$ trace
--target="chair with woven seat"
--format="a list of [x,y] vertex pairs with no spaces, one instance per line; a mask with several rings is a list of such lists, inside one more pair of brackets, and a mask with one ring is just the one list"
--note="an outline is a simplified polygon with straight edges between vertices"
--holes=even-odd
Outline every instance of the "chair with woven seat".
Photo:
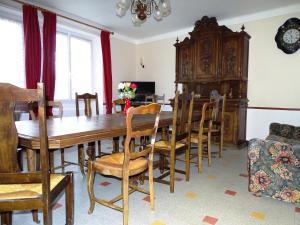
[[216,96],[211,98],[210,102],[215,102],[215,105],[212,117],[211,118],[211,126],[210,131],[212,138],[218,138],[219,146],[219,150],[218,154],[221,159],[223,152],[224,132],[224,119],[226,103],[226,94],[222,95],[224,96],[218,95]]
[[[43,84],[38,84],[38,89],[24,89],[5,83],[0,83],[0,88],[1,92],[0,99],[0,205],[1,223],[7,225],[12,225],[12,212],[16,210],[31,210],[42,209],[43,215],[43,225],[52,225],[52,209],[55,199],[59,196],[61,192],[65,191],[66,204],[66,225],[74,225],[73,217],[74,211],[74,190],[73,177],[72,173],[62,174],[50,174],[49,169],[49,158],[48,145],[47,126],[45,110],[45,101]],[[35,172],[20,172],[18,167],[16,150],[18,143],[18,136],[14,119],[14,107],[16,102],[31,102],[38,102],[39,139],[40,147],[41,171]]]
[[[119,211],[123,212],[123,224],[128,225],[128,195],[136,191],[138,191],[150,195],[150,199],[151,209],[154,209],[154,198],[153,175],[153,156],[154,146],[159,119],[160,111],[160,104],[151,104],[133,108],[132,106],[127,112],[126,122],[127,128],[127,133],[125,143],[125,150],[121,153],[114,153],[110,155],[104,156],[94,161],[88,161],[88,174],[87,178],[88,190],[90,201],[89,214],[93,213],[94,207],[96,202],[103,205]],[[109,201],[102,199],[96,198],[94,194],[94,182],[95,172],[101,173],[101,174],[115,177],[122,180],[122,194]],[[143,189],[129,182],[129,178],[140,174],[148,170],[149,177],[149,191]],[[151,136],[151,144],[142,149],[138,152],[131,151],[131,142],[132,138],[137,138],[143,135]],[[132,127],[132,120],[137,119],[136,116],[138,117],[142,115],[148,115],[152,115],[153,121],[153,128],[147,128],[144,127],[140,128]],[[123,198],[123,203],[122,208],[113,203],[115,203]]]
[[[165,156],[160,158],[160,169],[162,173],[160,176],[154,179],[157,182],[165,184],[170,185],[170,192],[173,193],[174,191],[174,186],[175,172],[185,174],[186,181],[189,181],[190,167],[190,137],[192,117],[194,98],[194,93],[188,94],[180,94],[177,91],[174,102],[173,115],[172,132],[170,140],[161,140],[155,143],[155,153],[159,153],[161,156]],[[181,151],[185,151],[185,171],[175,169],[176,155]],[[170,167],[168,167],[165,158],[166,157],[169,157],[170,163],[169,161]],[[167,175],[171,175],[169,181],[163,180]],[[168,171],[164,172],[165,168]]]
[[[192,130],[191,133],[191,143],[196,144],[197,146],[197,153],[195,154],[191,154],[191,158],[192,158],[196,157],[197,159],[195,163],[197,164],[198,172],[202,172],[202,163],[203,149],[205,145],[207,146],[207,150],[208,164],[211,165],[211,133],[209,129],[208,129],[211,124],[211,119],[213,110],[216,104],[213,102],[207,102],[203,104],[202,109],[201,118],[199,124],[199,125],[196,130]],[[190,162],[194,163],[194,160]]]

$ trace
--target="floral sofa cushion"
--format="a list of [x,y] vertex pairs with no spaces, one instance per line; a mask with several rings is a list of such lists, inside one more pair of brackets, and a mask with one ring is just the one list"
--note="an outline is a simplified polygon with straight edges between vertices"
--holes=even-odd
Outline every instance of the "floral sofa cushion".
[[252,139],[249,143],[248,151],[249,181],[249,191],[253,192],[260,195],[267,196],[277,199],[293,203],[297,203],[300,202],[300,145],[293,146],[282,142],[271,140]]
[[265,139],[272,140],[273,140],[286,143],[293,145],[300,145],[300,127],[292,126],[293,125],[275,123],[271,123],[270,125],[269,132],[269,136]]

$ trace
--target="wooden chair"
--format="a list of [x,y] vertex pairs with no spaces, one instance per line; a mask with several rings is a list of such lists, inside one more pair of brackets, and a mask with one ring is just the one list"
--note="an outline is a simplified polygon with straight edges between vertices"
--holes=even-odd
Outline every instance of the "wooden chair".
[[113,101],[113,109],[115,113],[123,113],[123,110],[122,110],[125,104],[125,100],[123,99],[117,99]]
[[[59,101],[46,101],[46,105],[47,107],[51,106],[57,114],[52,114],[54,115],[47,117],[50,118],[62,118],[63,116],[63,106],[61,102]],[[54,167],[54,153],[55,149],[51,149],[51,151],[49,151],[49,160],[51,173],[55,171],[55,169],[59,169],[61,168],[63,173],[65,172],[64,169],[65,168],[64,163],[64,149],[60,149],[61,153],[61,165],[57,167]],[[38,120],[38,116],[36,114],[33,109],[38,107],[36,102],[32,103],[29,103],[28,109],[29,107],[29,114],[32,120]],[[39,162],[39,153],[37,156],[37,162]],[[22,151],[19,152],[22,153]],[[19,157],[22,158],[22,157],[23,156]]]
[[[211,165],[211,134],[210,129],[208,129],[211,124],[211,118],[213,110],[213,109],[215,105],[214,101],[209,103],[204,103],[202,107],[201,119],[200,120],[199,125],[196,130],[192,130],[191,135],[191,143],[196,144],[197,144],[197,153],[195,154],[191,154],[191,159],[195,157],[197,157],[196,163],[198,168],[198,172],[202,172],[202,168],[203,168],[202,164],[203,148],[205,144],[207,146],[208,158],[208,164]],[[191,161],[192,163],[195,161]]]
[[[74,211],[74,191],[73,177],[72,173],[64,174],[49,174],[49,157],[48,144],[47,127],[45,109],[45,101],[43,84],[38,84],[38,90],[28,89],[24,89],[5,83],[0,83],[0,88],[1,92],[0,99],[0,203],[1,223],[7,225],[12,225],[12,211],[17,210],[29,210],[42,209],[43,213],[43,225],[52,225],[52,208],[54,200],[61,192],[65,190],[66,203],[66,225],[74,225],[73,217]],[[41,165],[41,171],[37,172],[20,173],[17,162],[17,154],[16,150],[18,143],[18,136],[13,115],[15,102],[25,102],[34,101],[38,101],[39,139],[40,143]]]
[[[96,92],[94,95],[89,93],[85,93],[80,95],[76,92],[75,94],[76,112],[76,116],[80,116],[80,101],[84,101],[84,115],[88,117],[91,117],[93,113],[92,112],[92,101],[96,102],[95,103],[95,107],[96,115],[99,115],[99,110],[98,95]],[[84,146],[85,145],[82,144],[78,145],[78,162],[82,174],[85,175],[84,169],[85,161],[85,157]],[[88,154],[90,159],[94,159],[96,157],[95,154],[95,143],[88,143],[87,154]],[[98,145],[98,157],[101,157],[102,153],[101,152],[101,140],[97,141]]]
[[[150,199],[151,209],[154,209],[154,198],[153,175],[153,156],[154,146],[159,119],[160,105],[156,104],[151,104],[134,108],[132,107],[128,110],[126,119],[127,129],[127,133],[125,143],[125,149],[123,153],[115,153],[111,155],[101,157],[95,161],[88,161],[88,173],[87,180],[90,202],[89,215],[94,211],[95,202],[119,211],[123,212],[123,224],[128,225],[128,195],[136,191],[138,191],[150,195]],[[117,178],[122,179],[122,194],[109,201],[96,198],[94,194],[94,180],[95,172],[98,172],[104,175],[112,176]],[[136,115],[145,115],[148,114],[156,115],[153,118],[153,128],[139,129],[132,127],[132,121]],[[149,176],[149,192],[139,187],[129,183],[129,178],[142,173],[148,169]],[[143,149],[139,152],[131,152],[131,139],[139,137],[143,135],[151,135],[151,144]],[[123,199],[123,207],[119,207],[113,203]]]
[[211,102],[215,102],[215,109],[212,116],[211,126],[210,130],[212,138],[213,137],[217,137],[219,142],[219,153],[218,151],[219,157],[222,157],[223,152],[224,134],[224,119],[226,103],[226,94],[222,95],[224,96],[219,95],[219,96],[215,98],[211,98]]
[[[170,167],[167,167],[165,158],[163,157],[160,158],[160,169],[163,174],[153,180],[157,182],[170,185],[170,192],[173,193],[174,191],[174,180],[175,172],[185,174],[186,181],[189,181],[190,167],[190,137],[192,117],[194,98],[194,93],[188,94],[179,94],[179,92],[176,92],[175,101],[174,99],[173,118],[171,140],[162,140],[155,143],[155,153],[159,153],[161,155],[170,157]],[[182,151],[186,152],[185,153],[185,171],[175,169],[176,154]],[[169,175],[171,176],[169,182],[162,179]],[[163,173],[165,168],[169,171]]]

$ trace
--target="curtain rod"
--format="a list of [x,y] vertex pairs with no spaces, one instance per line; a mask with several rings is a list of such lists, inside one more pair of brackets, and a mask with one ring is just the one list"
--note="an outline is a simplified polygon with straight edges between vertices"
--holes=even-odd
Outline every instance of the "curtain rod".
[[64,15],[58,14],[60,13],[53,12],[47,9],[43,8],[39,6],[34,5],[29,3],[18,0],[12,0],[10,1],[16,2],[23,5],[28,5],[32,6],[36,8],[42,12],[45,11],[53,13],[62,18],[67,19],[80,24],[93,28],[99,30],[108,32],[113,35],[115,33],[98,27],[84,22],[80,21]]

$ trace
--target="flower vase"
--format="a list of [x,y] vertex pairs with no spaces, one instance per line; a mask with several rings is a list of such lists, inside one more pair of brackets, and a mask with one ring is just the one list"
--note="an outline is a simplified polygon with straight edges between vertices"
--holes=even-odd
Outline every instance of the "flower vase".
[[125,105],[124,110],[124,114],[127,115],[127,110],[131,107],[131,103],[130,99],[125,99]]

